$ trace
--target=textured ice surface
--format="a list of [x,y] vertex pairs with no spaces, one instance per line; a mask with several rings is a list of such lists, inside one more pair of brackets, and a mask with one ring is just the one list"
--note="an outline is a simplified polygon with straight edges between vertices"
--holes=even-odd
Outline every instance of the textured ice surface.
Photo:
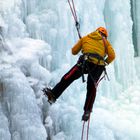
[[[0,0],[0,125],[0,138],[3,140],[46,140],[46,138],[53,140],[75,140],[80,139],[81,135],[82,127],[81,117],[83,113],[83,108],[86,90],[86,85],[82,83],[81,79],[78,80],[67,89],[54,105],[50,106],[48,103],[41,90],[46,86],[53,86],[59,81],[61,77],[77,61],[78,56],[72,56],[70,51],[71,47],[75,44],[78,39],[74,24],[67,1],[63,0],[5,0],[4,1]],[[132,41],[132,30],[131,9],[130,0],[123,1],[119,0],[114,1],[110,0],[107,1],[103,0],[98,1],[94,0],[75,1],[78,18],[81,25],[81,32],[82,36],[93,31],[99,26],[105,26],[109,32],[109,39],[113,46],[116,52],[116,58],[115,62],[108,66],[107,70],[111,81],[105,81],[103,80],[99,86],[96,100],[91,117],[89,140],[140,140],[140,132],[139,128],[140,124],[140,97],[139,66],[140,60],[134,58],[134,47]],[[139,28],[139,19],[136,13],[134,15],[134,22],[138,30]],[[138,1],[133,5],[136,5],[136,11],[138,12],[139,6]]]

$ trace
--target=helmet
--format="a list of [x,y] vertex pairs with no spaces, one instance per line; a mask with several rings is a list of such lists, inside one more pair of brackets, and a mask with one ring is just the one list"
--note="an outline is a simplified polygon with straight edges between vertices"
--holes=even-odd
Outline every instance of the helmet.
[[95,30],[102,32],[101,33],[107,37],[108,37],[108,33],[106,29],[104,27],[100,27]]

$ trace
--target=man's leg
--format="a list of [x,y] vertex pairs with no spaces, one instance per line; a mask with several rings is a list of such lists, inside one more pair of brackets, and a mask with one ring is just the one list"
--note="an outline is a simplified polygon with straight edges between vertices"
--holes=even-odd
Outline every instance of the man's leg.
[[57,99],[69,85],[75,80],[79,78],[82,74],[80,67],[79,68],[76,64],[69,72],[64,75],[59,83],[51,90],[55,97]]
[[88,75],[87,86],[87,91],[85,103],[84,107],[84,111],[88,111],[91,112],[92,111],[92,107],[95,100],[96,94],[96,85],[95,87],[96,82],[94,81],[93,80],[90,75]]
[[[84,107],[84,111],[90,111],[91,113],[92,109],[96,96],[96,84],[100,77],[104,69],[104,66],[100,66],[96,65],[97,66],[93,66],[93,70],[89,72],[91,73],[89,75],[88,73],[87,86],[87,92],[86,99]],[[90,68],[91,69],[92,69],[91,65]]]

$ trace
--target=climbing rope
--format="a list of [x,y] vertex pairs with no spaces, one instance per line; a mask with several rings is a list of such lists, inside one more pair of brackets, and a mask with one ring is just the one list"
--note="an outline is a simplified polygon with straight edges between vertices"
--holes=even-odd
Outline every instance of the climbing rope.
[[[86,140],[88,140],[89,131],[90,121],[90,117],[92,109],[90,111],[89,119],[88,119],[87,132]],[[88,103],[86,107],[86,111],[87,110],[90,104],[90,102],[93,102],[93,98],[94,100],[93,95],[91,95],[89,99]],[[84,120],[83,125],[82,131],[81,140],[84,140],[84,130],[85,126],[85,122]],[[95,89],[96,91],[96,86]]]
[[[86,140],[88,140],[89,131],[90,121],[90,115],[89,118],[88,122],[87,131]],[[84,140],[84,132],[85,124],[85,120],[83,123],[82,131],[81,140]]]
[[76,12],[74,2],[73,0],[69,1],[71,0],[68,0],[69,5],[71,10],[71,12],[75,21],[75,25],[78,33],[79,38],[81,38],[80,29],[80,25],[78,21]]
[[[75,21],[75,24],[79,38],[81,39],[82,38],[80,32],[80,25],[78,21],[76,12],[74,2],[73,0],[69,1],[71,0],[68,0],[68,1],[70,8],[72,14]],[[89,129],[90,123],[90,115],[89,117],[87,129],[87,134],[86,139],[88,140]],[[84,132],[85,124],[85,120],[83,123],[82,133],[81,140],[85,139],[84,138]]]

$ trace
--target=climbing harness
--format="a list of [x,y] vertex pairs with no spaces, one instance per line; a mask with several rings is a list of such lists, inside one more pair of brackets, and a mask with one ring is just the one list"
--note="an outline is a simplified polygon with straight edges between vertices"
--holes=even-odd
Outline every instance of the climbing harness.
[[71,3],[70,0],[68,0],[69,5],[71,10],[71,12],[75,21],[75,25],[78,33],[79,38],[82,38],[80,32],[80,25],[78,21],[75,7],[74,2],[75,1],[71,0]]
[[[81,66],[82,70],[82,81],[85,82],[84,73],[85,69],[85,67],[87,71],[91,77],[91,78],[94,82],[94,79],[92,75],[91,76],[91,71],[88,66],[86,62],[88,61],[92,61],[93,58],[96,58],[98,61],[96,65],[97,65],[101,62],[100,61],[104,62],[104,76],[101,78],[100,79],[98,82],[99,85],[99,83],[103,78],[107,77],[108,81],[109,79],[109,78],[106,71],[105,64],[106,66],[104,58],[99,55],[95,53],[86,53],[81,56],[83,60],[83,62],[79,63],[78,62],[78,66]],[[95,66],[93,70],[92,68],[92,71],[97,67]],[[97,82],[96,85],[97,87]]]

